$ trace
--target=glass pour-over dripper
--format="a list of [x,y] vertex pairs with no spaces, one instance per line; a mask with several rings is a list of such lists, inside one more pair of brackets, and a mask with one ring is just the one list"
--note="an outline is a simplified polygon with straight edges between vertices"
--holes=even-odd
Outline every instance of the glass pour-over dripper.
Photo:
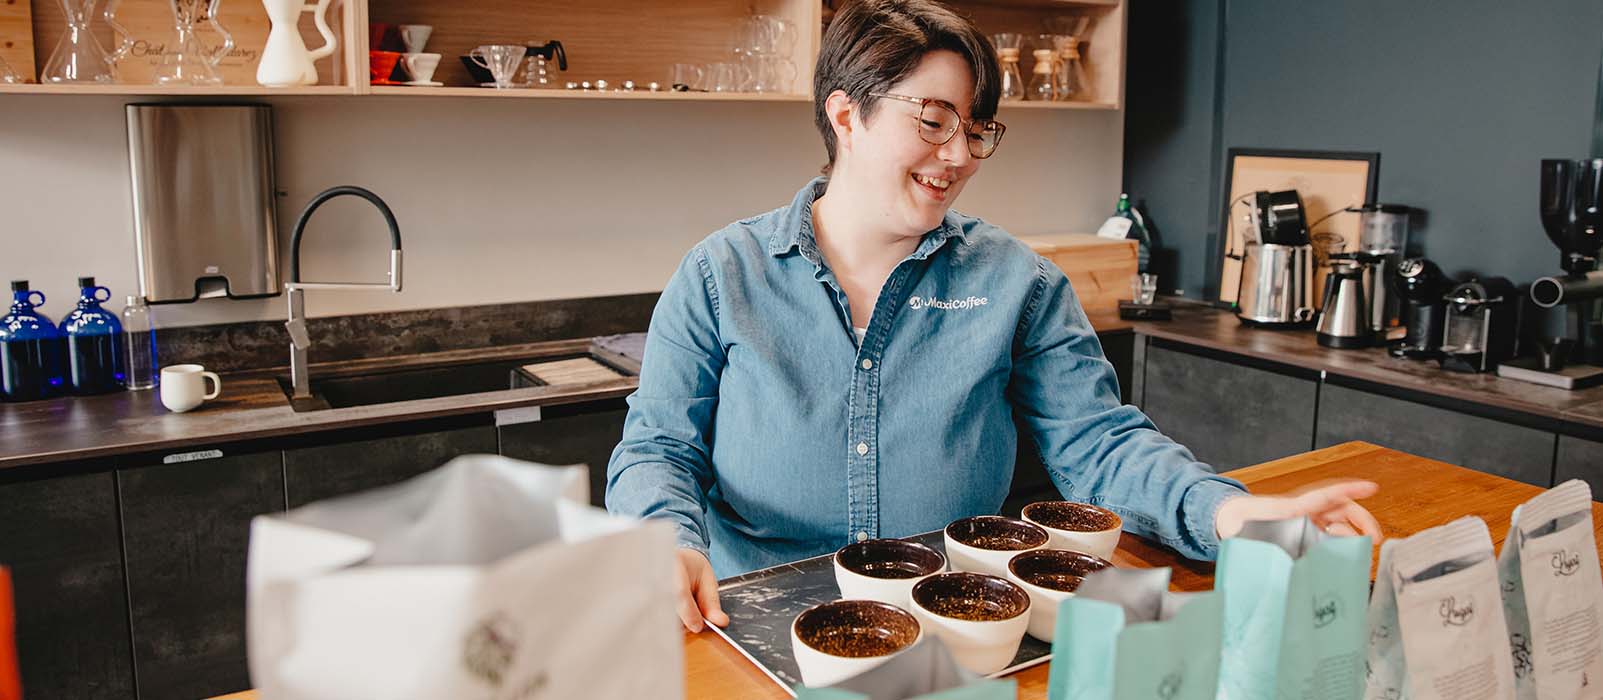
[[119,0],[109,0],[101,16],[118,38],[118,48],[109,54],[89,30],[98,0],[60,0],[66,22],[66,29],[46,63],[40,77],[44,83],[71,83],[75,82],[116,83],[115,63],[125,56],[133,43],[131,37],[114,19],[114,12]]
[[[176,39],[174,50],[164,53],[154,81],[159,85],[184,85],[207,86],[221,85],[223,81],[215,68],[234,46],[231,35],[218,23],[217,16],[221,0],[170,0],[175,22]],[[199,37],[195,24],[204,19],[223,40],[223,44],[214,51],[208,49]]]
[[1022,35],[1018,33],[1005,32],[991,35],[991,39],[997,51],[1001,70],[1001,85],[1000,98],[1004,100],[1020,100],[1024,98],[1025,86],[1019,67],[1020,53],[1022,45]]

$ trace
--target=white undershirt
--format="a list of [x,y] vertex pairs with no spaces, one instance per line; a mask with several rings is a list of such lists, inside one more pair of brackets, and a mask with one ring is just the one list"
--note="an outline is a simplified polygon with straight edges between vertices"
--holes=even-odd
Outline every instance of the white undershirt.
[[853,330],[856,336],[859,346],[863,343],[866,336],[866,328],[854,328]]

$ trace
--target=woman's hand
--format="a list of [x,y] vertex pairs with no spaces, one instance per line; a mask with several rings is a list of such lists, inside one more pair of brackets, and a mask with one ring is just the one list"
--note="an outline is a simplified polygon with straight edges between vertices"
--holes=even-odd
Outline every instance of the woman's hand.
[[1216,530],[1221,539],[1237,535],[1247,521],[1272,520],[1308,516],[1317,527],[1330,534],[1341,536],[1369,535],[1377,545],[1382,538],[1380,525],[1373,515],[1355,501],[1376,494],[1379,485],[1368,481],[1343,481],[1311,486],[1288,494],[1267,496],[1247,495],[1232,497],[1222,503],[1216,514]]
[[706,556],[697,550],[681,547],[677,552],[679,601],[677,606],[679,615],[686,629],[694,634],[703,631],[706,621],[722,627],[728,624],[728,617],[721,609],[718,597],[718,584],[711,565]]

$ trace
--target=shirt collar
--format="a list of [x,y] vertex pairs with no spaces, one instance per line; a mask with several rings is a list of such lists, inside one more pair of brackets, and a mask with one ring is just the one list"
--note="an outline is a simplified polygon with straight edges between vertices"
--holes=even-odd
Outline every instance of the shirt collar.
[[[813,227],[812,209],[814,201],[823,195],[827,189],[828,177],[819,176],[800,189],[781,218],[777,229],[770,238],[768,248],[769,254],[776,257],[798,252],[816,264],[820,259]],[[957,221],[954,213],[949,210],[938,227],[926,233],[923,240],[911,257],[923,260],[940,248],[948,239],[956,237],[963,242],[967,242],[967,233]]]

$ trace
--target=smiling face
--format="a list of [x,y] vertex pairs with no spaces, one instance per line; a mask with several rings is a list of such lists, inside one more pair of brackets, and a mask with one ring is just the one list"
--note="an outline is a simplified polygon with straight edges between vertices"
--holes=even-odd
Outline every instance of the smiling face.
[[[893,98],[880,98],[865,122],[859,105],[852,105],[849,129],[837,128],[838,150],[831,186],[841,185],[852,190],[854,200],[876,204],[862,214],[875,217],[874,228],[899,236],[919,236],[939,226],[948,208],[979,168],[980,160],[973,157],[962,128],[944,145],[929,144],[920,135],[921,105]],[[951,107],[966,122],[972,118],[968,107],[973,103],[975,78],[965,58],[949,49],[927,52],[913,71],[883,92],[896,95],[937,100]]]

